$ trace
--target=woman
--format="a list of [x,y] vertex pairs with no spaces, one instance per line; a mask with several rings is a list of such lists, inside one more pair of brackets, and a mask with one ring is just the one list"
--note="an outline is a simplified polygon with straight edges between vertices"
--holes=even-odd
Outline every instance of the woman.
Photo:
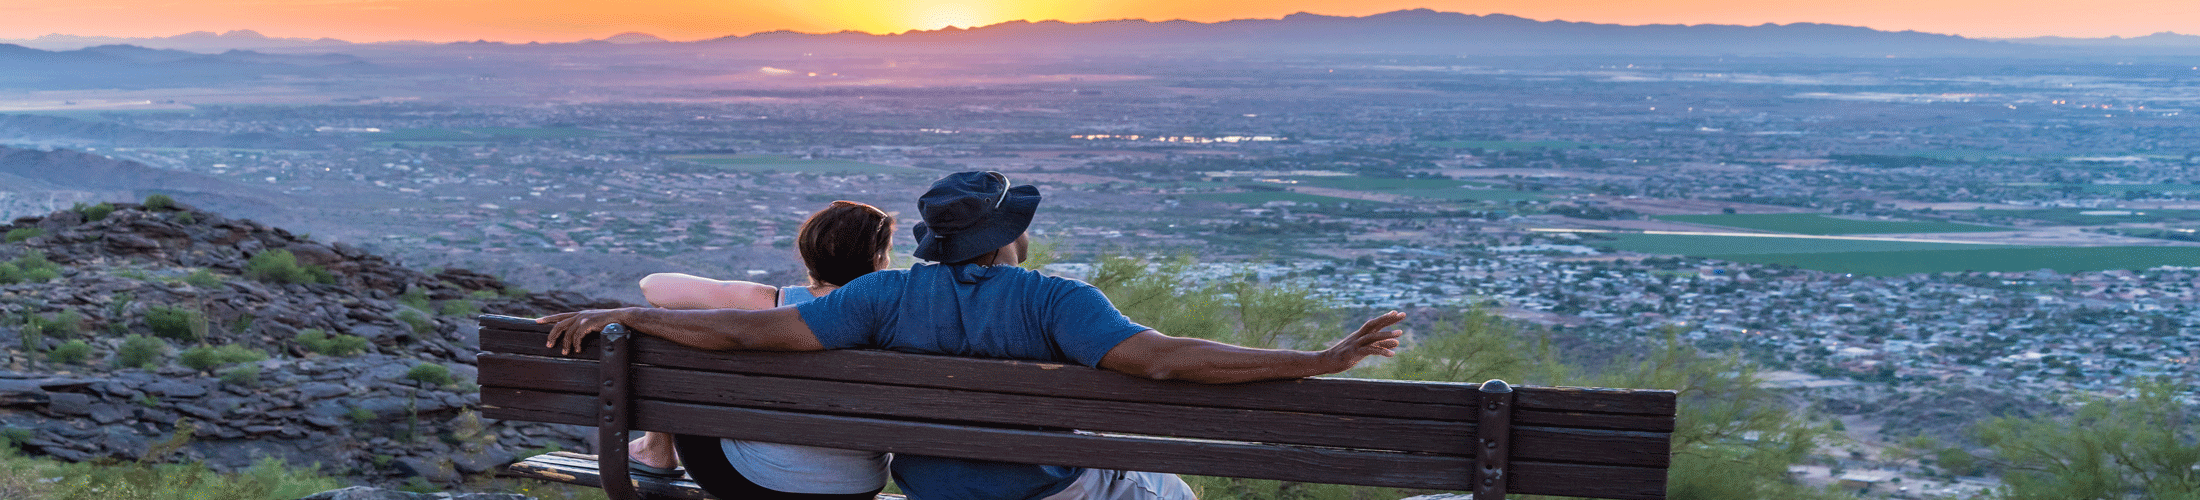
[[[651,433],[630,444],[633,469],[650,474],[673,475],[675,451],[691,477],[711,495],[724,499],[873,499],[883,488],[888,475],[887,456],[883,453]],[[849,201],[837,201],[807,218],[798,232],[796,246],[809,274],[809,285],[778,288],[751,282],[714,280],[678,273],[651,274],[640,282],[645,297],[653,306],[676,309],[734,308],[760,309],[797,304],[822,296],[862,275],[889,267],[894,218],[872,206]]]

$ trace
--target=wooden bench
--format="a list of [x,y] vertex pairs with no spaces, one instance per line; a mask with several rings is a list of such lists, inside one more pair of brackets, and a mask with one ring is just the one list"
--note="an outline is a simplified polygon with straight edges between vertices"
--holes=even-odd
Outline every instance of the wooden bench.
[[[612,326],[575,355],[561,355],[543,346],[549,328],[518,317],[482,316],[480,369],[483,414],[489,418],[598,426],[602,477],[625,477],[628,429],[852,449],[1054,465],[1433,490],[1473,491],[1478,499],[1497,499],[1508,493],[1624,499],[1663,499],[1676,406],[1672,391],[1461,384],[1331,378],[1225,385],[1154,381],[1074,365],[853,350],[795,353],[700,351]],[[613,499],[636,498],[636,483],[573,478],[572,482],[602,486]],[[674,495],[653,484],[639,487],[654,496]]]

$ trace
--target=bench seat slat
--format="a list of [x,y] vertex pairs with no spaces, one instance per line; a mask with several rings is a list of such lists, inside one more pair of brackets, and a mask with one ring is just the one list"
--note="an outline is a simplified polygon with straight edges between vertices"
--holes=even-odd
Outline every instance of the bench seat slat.
[[[532,457],[504,468],[500,475],[510,477],[519,477],[601,488],[602,478],[595,457],[562,452],[554,453]],[[677,479],[648,478],[632,481],[643,499],[690,500],[715,500],[691,480]]]
[[[644,334],[633,340],[636,363],[706,370],[737,370],[743,373],[1122,401],[1281,410],[1418,419],[1473,421],[1479,396],[1474,384],[1321,378],[1245,384],[1217,385],[1149,381],[1079,366],[855,350],[798,353],[699,351]],[[1643,421],[1671,420],[1676,400],[1673,391],[1519,387],[1515,411],[1581,415],[1585,417],[1639,415],[1654,417]],[[545,325],[502,323],[485,319],[480,341],[485,351],[584,360],[596,359],[595,335],[579,353],[568,356],[543,347]],[[1044,377],[1030,376],[1035,369],[1051,372]]]

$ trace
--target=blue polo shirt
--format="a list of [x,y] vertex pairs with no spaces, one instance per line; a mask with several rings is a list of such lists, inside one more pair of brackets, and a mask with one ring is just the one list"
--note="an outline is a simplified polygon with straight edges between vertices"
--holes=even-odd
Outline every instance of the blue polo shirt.
[[[925,264],[906,270],[874,271],[829,294],[795,306],[806,324],[826,349],[865,348],[971,357],[1068,362],[1094,367],[1121,341],[1148,329],[1124,317],[1097,289],[1081,281],[1044,275],[1012,266],[945,265]],[[896,454],[891,465],[895,478],[912,500],[1016,500],[1042,497],[1063,490],[1083,472],[1081,468],[1018,464]]]

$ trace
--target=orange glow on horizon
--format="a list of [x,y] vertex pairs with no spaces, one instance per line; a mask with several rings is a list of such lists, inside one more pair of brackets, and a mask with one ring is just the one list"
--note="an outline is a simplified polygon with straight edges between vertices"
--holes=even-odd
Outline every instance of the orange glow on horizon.
[[2073,37],[2138,36],[2167,31],[2200,35],[2200,2],[2183,0],[1825,0],[1813,2],[1746,0],[1276,0],[1272,1],[1054,0],[632,0],[621,2],[562,0],[247,0],[0,0],[0,38],[19,39],[51,34],[134,37],[169,36],[187,32],[250,29],[274,37],[335,38],[359,42],[399,40],[453,41],[473,40],[565,42],[639,31],[672,40],[694,40],[781,30],[817,33],[850,30],[881,34],[954,27],[969,28],[1016,20],[1084,22],[1123,19],[1218,21],[1255,18],[1272,19],[1299,12],[1353,17],[1414,8],[1475,14],[1506,14],[1541,20],[1561,20],[1617,24],[1754,24],[1811,22],[1986,37],[2068,36]]

